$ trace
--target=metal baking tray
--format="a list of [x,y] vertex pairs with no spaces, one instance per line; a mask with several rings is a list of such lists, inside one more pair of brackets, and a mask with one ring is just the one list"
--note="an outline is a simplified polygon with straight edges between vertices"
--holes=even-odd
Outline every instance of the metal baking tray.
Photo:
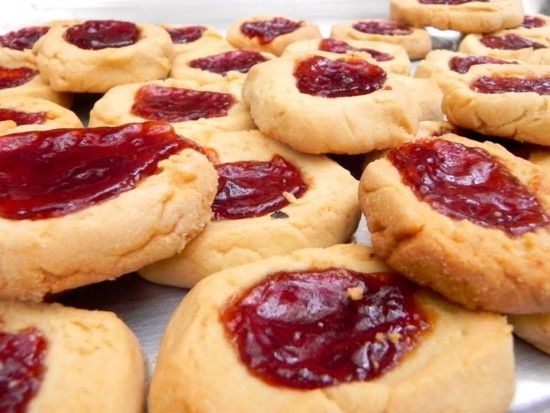
[[[360,2],[352,0],[296,0],[252,2],[245,0],[227,0],[220,2],[209,0],[90,0],[86,1],[62,0],[19,0],[16,6],[5,5],[0,20],[0,33],[21,27],[59,19],[90,18],[107,18],[156,23],[208,24],[225,31],[232,21],[246,16],[258,14],[277,14],[312,20],[319,24],[327,37],[332,24],[340,21],[371,17],[376,18],[387,17],[389,5],[387,0],[364,0]],[[153,284],[143,280],[133,273],[115,280],[80,288],[58,296],[55,300],[65,304],[81,308],[113,311],[121,317],[134,332],[140,341],[150,373],[154,370],[159,344],[166,325],[176,307],[185,295],[187,290]],[[516,413],[550,413],[550,357],[516,338],[515,347],[517,388],[515,398],[510,411]],[[431,32],[438,48],[455,48],[459,38],[457,33],[435,31]],[[524,0],[524,7],[527,13],[539,13],[550,14],[550,0]],[[83,119],[87,120],[87,114],[97,96],[77,96],[75,109]],[[363,218],[352,241],[368,245],[370,238]]]

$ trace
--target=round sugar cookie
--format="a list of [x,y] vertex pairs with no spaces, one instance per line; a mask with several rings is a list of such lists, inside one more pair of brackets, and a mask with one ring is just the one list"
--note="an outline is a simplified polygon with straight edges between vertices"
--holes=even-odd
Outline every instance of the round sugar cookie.
[[224,50],[233,48],[220,32],[212,27],[205,25],[189,25],[163,24],[162,26],[169,34],[172,41],[175,56],[194,51],[209,49]]
[[520,35],[541,37],[545,37],[546,39],[550,39],[550,17],[542,14],[534,14],[530,15],[525,15],[522,24],[517,27],[509,29],[510,32],[514,32]]
[[420,121],[435,120],[443,120],[444,116],[441,106],[443,94],[436,80],[427,78],[414,78],[400,75],[396,75],[393,79],[396,84],[407,92],[411,99],[415,101],[418,113],[418,118]]
[[49,24],[44,25],[26,27],[11,31],[7,33],[0,35],[0,61],[4,62],[8,61],[15,65],[36,65],[36,59],[32,49],[38,39],[48,32],[49,28]]

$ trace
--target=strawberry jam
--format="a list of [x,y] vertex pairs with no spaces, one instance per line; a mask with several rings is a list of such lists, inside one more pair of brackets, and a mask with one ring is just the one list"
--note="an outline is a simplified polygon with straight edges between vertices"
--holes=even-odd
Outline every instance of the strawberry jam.
[[471,83],[471,89],[478,93],[491,94],[510,93],[508,92],[521,93],[533,92],[541,95],[550,95],[550,77],[527,78],[509,77],[494,77],[484,76]]
[[515,62],[511,62],[502,60],[487,56],[471,56],[463,57],[455,56],[449,60],[449,68],[453,71],[462,74],[464,74],[468,72],[472,66],[476,65],[485,64],[516,64]]
[[27,49],[31,49],[34,45],[38,39],[48,32],[49,27],[37,26],[29,27],[7,33],[7,34],[0,36],[0,47],[4,47],[21,51]]
[[213,214],[213,220],[224,220],[249,218],[262,216],[283,208],[289,204],[288,195],[299,198],[307,191],[307,184],[303,181],[300,171],[292,164],[277,154],[270,162],[254,161],[243,161],[216,165],[218,176],[218,191],[212,206]]
[[38,73],[37,71],[28,67],[9,68],[0,66],[0,89],[12,88],[20,86],[28,82],[35,77]]
[[422,4],[441,5],[457,5],[475,2],[487,2],[490,0],[420,0],[418,1]]
[[178,44],[185,44],[193,42],[201,38],[203,33],[207,28],[203,26],[188,26],[184,27],[167,29],[173,43]]
[[81,24],[73,26],[67,29],[64,35],[66,41],[82,49],[91,50],[97,50],[107,48],[119,48],[129,46],[135,44],[139,38],[139,30],[135,24],[129,22],[110,20],[90,20]]
[[341,40],[333,39],[322,39],[319,45],[319,50],[329,52],[341,54],[345,54],[349,51],[358,52],[365,52],[369,54],[377,61],[388,61],[393,60],[394,57],[392,55],[368,48],[359,48],[352,46],[346,42]]
[[27,329],[16,333],[11,333],[0,331],[0,412],[11,413],[23,413],[27,411],[27,406],[39,390],[45,371],[45,359],[48,345],[45,337],[38,331],[34,329]]
[[389,273],[362,274],[344,269],[331,269],[275,273],[241,294],[222,311],[221,318],[227,334],[240,355],[240,359],[254,375],[270,384],[302,389],[312,389],[352,382],[372,380],[396,366],[415,346],[422,333],[429,328],[429,322],[416,303],[413,287],[396,275]]
[[255,51],[239,50],[235,50],[193,60],[189,64],[190,67],[216,73],[224,76],[231,71],[236,71],[242,73],[247,73],[255,65],[268,60],[260,53]]
[[389,35],[394,36],[407,35],[412,34],[412,30],[408,27],[404,26],[397,22],[391,21],[378,21],[372,20],[370,21],[361,21],[354,24],[353,27],[354,29],[364,33],[370,34]]
[[45,123],[47,116],[47,112],[27,112],[19,111],[11,109],[0,108],[0,121],[13,120],[17,125],[40,124]]
[[9,219],[41,219],[65,215],[115,197],[121,193],[132,189],[143,179],[158,172],[157,164],[171,155],[179,152],[186,148],[195,148],[194,144],[178,136],[170,125],[158,122],[145,122],[112,127],[61,129],[19,133],[0,138],[0,216]]
[[355,96],[369,94],[381,88],[386,80],[386,72],[378,66],[371,64],[359,59],[351,59],[335,61],[318,56],[314,56],[301,61],[295,69],[294,75],[297,80],[297,86],[300,92],[311,95],[330,98]]
[[502,36],[485,36],[481,37],[480,42],[485,46],[492,49],[511,50],[517,50],[526,48],[541,49],[547,47],[542,44],[538,43],[522,37],[515,34],[507,34]]
[[300,21],[294,21],[281,17],[276,17],[272,19],[260,21],[251,21],[243,23],[240,28],[241,32],[249,38],[256,38],[261,45],[262,45],[271,43],[276,37],[290,33],[295,31],[301,27],[303,23]]
[[429,141],[416,141],[388,151],[388,158],[399,171],[403,180],[420,200],[428,203],[433,209],[453,219],[460,220],[464,219],[483,227],[500,229],[511,236],[518,236],[548,225],[550,219],[537,199],[506,167],[484,149],[469,147],[459,143],[438,139]]
[[522,25],[525,28],[535,28],[544,27],[546,24],[545,20],[539,17],[535,16],[526,15],[524,18]]
[[135,102],[131,109],[132,114],[143,118],[153,120],[160,120],[168,122],[179,122],[195,120],[202,118],[209,118],[227,116],[229,110],[235,102],[234,97],[230,94],[206,91],[200,91],[181,88],[159,86],[157,85],[147,85],[140,88],[135,96]]

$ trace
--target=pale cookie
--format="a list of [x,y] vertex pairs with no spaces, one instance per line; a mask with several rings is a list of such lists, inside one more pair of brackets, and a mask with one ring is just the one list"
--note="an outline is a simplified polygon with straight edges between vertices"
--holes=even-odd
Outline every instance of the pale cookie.
[[[0,404],[7,412],[46,413],[91,413],[95,412],[110,413],[139,413],[143,411],[145,387],[145,364],[138,342],[132,332],[115,314],[110,312],[81,310],[54,304],[40,304],[9,302],[0,302],[0,335],[3,346],[0,358],[0,376],[5,379],[21,380],[5,393],[0,394]],[[30,387],[30,382],[24,380],[29,371],[36,373],[40,371],[36,386]],[[17,346],[17,358],[7,356],[10,344]],[[25,389],[28,402],[21,401]]]
[[354,54],[366,53],[381,67],[386,71],[398,74],[408,75],[410,71],[410,60],[404,48],[398,45],[374,41],[360,40],[351,40],[347,41],[334,39],[306,40],[293,43],[288,46],[283,54],[285,56],[291,53],[298,53],[322,51],[334,53],[349,54]]
[[[416,306],[425,313],[430,327],[417,337],[410,352],[380,375],[370,380],[338,382],[316,387],[298,388],[283,384],[271,384],[242,361],[236,340],[232,339],[220,316],[247,290],[267,281],[274,273],[341,269],[347,277],[353,270],[367,284],[377,272],[387,272],[388,268],[378,260],[373,259],[369,249],[355,245],[340,245],[325,249],[308,249],[297,251],[288,256],[276,257],[218,272],[199,283],[184,299],[172,317],[163,339],[149,395],[150,413],[172,413],[186,411],[191,406],[194,413],[214,412],[241,413],[263,412],[328,413],[398,413],[446,413],[450,411],[476,413],[499,413],[505,411],[512,399],[514,391],[514,367],[511,330],[504,317],[489,313],[470,312],[442,300],[426,291],[412,287]],[[258,315],[269,327],[269,318],[275,323],[300,323],[296,317],[305,317],[309,327],[313,316],[324,320],[331,308],[319,295],[309,278],[310,291],[299,282],[288,290],[288,302],[305,299],[294,295],[295,290],[313,298],[311,305],[286,309],[285,296],[268,293],[267,304],[259,308]],[[375,370],[381,365],[369,362],[379,349],[383,355],[387,348],[401,339],[401,335],[378,333],[375,344],[370,341],[352,359],[358,370]],[[288,347],[297,353],[281,349],[289,341],[283,336],[277,344],[277,356],[285,360],[307,358],[300,346],[317,339],[314,349],[323,346],[326,335],[309,338],[312,334],[307,332],[305,339],[300,334]],[[368,293],[360,286],[343,291],[339,287],[324,294],[341,297],[341,306],[349,307]],[[317,376],[317,371],[304,367],[304,379]],[[270,350],[263,341],[257,344],[258,352]],[[350,352],[343,342],[340,348],[347,359]],[[324,322],[319,322],[310,332],[324,328]],[[332,365],[340,363],[339,357],[333,356]],[[332,371],[324,363],[318,367]],[[363,328],[369,329],[372,324],[365,323]]]
[[510,29],[509,32],[513,32],[520,35],[540,37],[545,37],[547,40],[550,39],[550,17],[542,14],[535,14],[531,15],[525,15],[522,24],[515,28]]
[[168,32],[171,38],[175,56],[189,52],[207,49],[228,50],[233,48],[218,30],[206,25],[188,25],[162,24],[161,26]]
[[[51,28],[34,46],[38,67],[42,76],[50,85],[53,90],[59,91],[103,93],[115,86],[128,83],[162,79],[168,75],[173,54],[172,43],[169,35],[162,27],[148,24],[135,24],[137,38],[133,44],[119,47],[108,47],[97,49],[86,49],[69,42],[68,35],[74,30],[92,24],[103,25],[111,21],[88,21],[68,27],[63,25],[57,25]],[[78,38],[83,44],[87,38]],[[92,45],[96,42],[90,41]]]
[[16,30],[0,35],[0,61],[4,62],[8,61],[15,65],[36,65],[36,58],[32,51],[35,42],[49,30],[49,25],[44,25],[42,26],[37,26],[27,27]]
[[441,30],[454,30],[464,33],[487,33],[519,26],[523,20],[523,9],[521,0],[488,0],[483,2],[472,0],[459,4],[439,4],[435,1],[409,0],[390,0],[390,17],[395,20],[407,25],[418,27],[431,26]]
[[[475,198],[477,191],[485,190],[485,174],[494,170],[488,166],[478,172],[474,186],[465,184],[471,181],[467,171],[459,179],[449,175],[447,182],[465,183],[461,189],[456,189],[445,204],[437,203],[432,186],[426,188],[432,203],[421,200],[403,180],[402,174],[387,157],[368,164],[361,180],[359,196],[363,211],[367,217],[375,252],[392,267],[416,282],[430,287],[450,299],[469,307],[511,313],[545,312],[550,310],[550,265],[547,258],[550,253],[550,227],[544,223],[550,209],[550,194],[548,178],[537,165],[512,155],[501,146],[488,142],[480,143],[451,134],[444,134],[436,143],[458,143],[459,152],[471,148],[482,148],[507,169],[532,196],[532,203],[542,209],[542,216],[539,208],[536,226],[519,227],[519,218],[511,216],[507,229],[518,221],[514,234],[495,226],[503,212],[497,212],[493,215],[467,216],[450,202],[470,202],[474,211],[492,211],[487,203],[494,195],[486,195],[483,206],[478,206],[481,198]],[[462,160],[448,160],[450,167],[440,174],[443,178],[466,165]],[[456,213],[455,219],[438,211],[450,204],[447,214]],[[447,162],[448,155],[435,155],[440,163]],[[426,166],[417,163],[414,168],[418,171],[426,171]],[[431,186],[430,177],[421,180]],[[417,141],[396,150],[416,145]],[[440,167],[433,166],[434,172],[441,171]],[[505,202],[513,202],[518,200],[509,199]],[[471,189],[465,192],[464,185]],[[440,182],[435,188],[441,188]]]
[[282,54],[286,47],[293,42],[310,39],[321,39],[321,34],[319,28],[313,23],[309,21],[292,19],[284,17],[274,16],[254,16],[239,20],[232,24],[228,30],[227,37],[230,43],[236,48],[256,50],[271,53],[278,56]]
[[517,315],[508,317],[509,322],[513,325],[514,333],[515,334],[547,354],[550,355],[550,313],[545,314]]
[[140,275],[151,281],[190,288],[206,276],[223,269],[276,255],[284,255],[300,248],[328,246],[348,241],[357,227],[360,211],[357,199],[357,181],[345,170],[335,162],[323,157],[316,157],[297,153],[285,146],[269,139],[256,131],[215,134],[198,140],[201,145],[216,152],[219,163],[247,161],[269,161],[278,154],[297,168],[308,187],[303,195],[286,206],[272,213],[268,212],[262,216],[239,219],[214,220],[179,254],[166,260],[155,263],[139,271]]
[[[243,86],[243,98],[250,108],[251,115],[259,129],[269,137],[284,143],[301,152],[314,154],[327,153],[357,154],[395,146],[411,139],[417,124],[417,112],[412,98],[394,79],[380,68],[358,57],[319,53],[313,54],[297,54],[263,63],[252,68]],[[337,79],[330,75],[322,76],[318,70],[328,70],[333,74],[356,66],[364,69],[357,69],[358,85],[355,78]],[[376,72],[376,83],[361,83],[363,76],[369,76]],[[299,68],[306,67],[305,78],[294,75]],[[311,87],[320,88],[322,95],[311,94],[317,91]],[[313,73],[317,78],[314,83],[308,73]],[[369,86],[367,91],[360,88]],[[347,93],[359,93],[351,96]],[[331,81],[337,82],[332,86]]]
[[331,37],[344,40],[365,40],[383,42],[402,46],[406,51],[411,60],[416,60],[424,58],[429,51],[432,50],[432,42],[428,32],[424,29],[403,26],[397,22],[384,20],[371,19],[369,20],[360,20],[342,23],[333,25],[331,31]]
[[406,92],[416,103],[419,121],[436,120],[444,120],[444,115],[441,108],[443,94],[436,80],[427,78],[425,79],[397,75],[393,77],[394,82]]
[[550,146],[550,137],[548,133],[550,126],[550,98],[547,85],[545,92],[544,85],[540,86],[542,92],[538,93],[533,91],[519,92],[510,92],[500,91],[500,88],[491,89],[495,79],[518,79],[517,82],[535,81],[544,83],[544,79],[550,79],[550,67],[530,65],[484,65],[471,68],[468,74],[448,82],[444,85],[443,111],[451,122],[459,126],[487,135],[509,138],[522,142],[528,142],[546,146]]

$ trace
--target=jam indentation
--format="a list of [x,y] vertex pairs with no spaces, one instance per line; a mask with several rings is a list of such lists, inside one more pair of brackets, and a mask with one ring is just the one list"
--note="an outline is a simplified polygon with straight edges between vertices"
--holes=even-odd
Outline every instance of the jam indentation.
[[546,21],[543,19],[537,16],[526,15],[523,20],[522,25],[524,28],[532,29],[530,28],[538,28],[542,27],[546,25]]
[[412,29],[397,22],[391,21],[378,21],[373,20],[369,21],[361,21],[352,25],[354,29],[364,33],[370,34],[374,34],[396,36],[408,35],[412,34]]
[[375,60],[380,62],[393,60],[394,58],[391,54],[384,53],[374,49],[368,48],[359,48],[352,46],[348,43],[342,40],[332,39],[322,39],[319,45],[319,50],[329,52],[341,54],[345,54],[349,51],[358,52],[365,52],[371,55]]
[[449,60],[449,68],[453,71],[462,74],[464,74],[468,72],[472,66],[476,65],[485,64],[518,64],[515,62],[511,62],[487,56],[469,56],[463,57],[455,56]]
[[508,34],[501,36],[492,36],[486,35],[480,38],[480,42],[485,46],[489,48],[495,49],[508,50],[517,50],[527,48],[532,48],[535,50],[539,49],[546,48],[543,44],[527,39],[515,34]]
[[34,78],[38,73],[37,71],[31,68],[27,67],[9,68],[0,66],[0,89],[4,89],[16,87],[20,86],[28,82]]
[[483,76],[472,82],[471,89],[479,93],[490,94],[511,93],[509,92],[520,93],[524,93],[533,92],[542,95],[550,95],[550,77],[527,78],[498,76],[498,77]]
[[256,64],[267,61],[267,59],[260,53],[255,51],[239,50],[235,50],[193,60],[188,64],[191,67],[219,74],[223,76],[227,75],[231,71],[236,71],[242,73],[247,73]]
[[186,27],[172,28],[167,30],[171,38],[173,43],[178,44],[185,44],[193,42],[201,38],[204,32],[207,28],[203,26],[184,26]]
[[19,111],[11,109],[4,108],[0,108],[0,121],[12,120],[18,125],[41,124],[45,123],[47,119],[47,112],[27,112]]
[[32,48],[38,39],[48,32],[49,27],[37,26],[33,26],[10,32],[4,35],[0,36],[0,47],[4,47],[20,51]]
[[269,20],[257,21],[252,21],[246,22],[241,25],[240,30],[243,34],[250,38],[256,38],[260,44],[264,45],[272,42],[276,37],[290,33],[291,33],[297,30],[303,25],[303,21],[294,21],[281,17],[276,17]]
[[140,33],[138,28],[134,23],[122,21],[108,20],[90,20],[80,24],[68,28],[65,32],[64,37],[66,41],[82,49],[91,50],[97,50],[107,48],[119,48],[129,46],[134,44],[138,41]]

